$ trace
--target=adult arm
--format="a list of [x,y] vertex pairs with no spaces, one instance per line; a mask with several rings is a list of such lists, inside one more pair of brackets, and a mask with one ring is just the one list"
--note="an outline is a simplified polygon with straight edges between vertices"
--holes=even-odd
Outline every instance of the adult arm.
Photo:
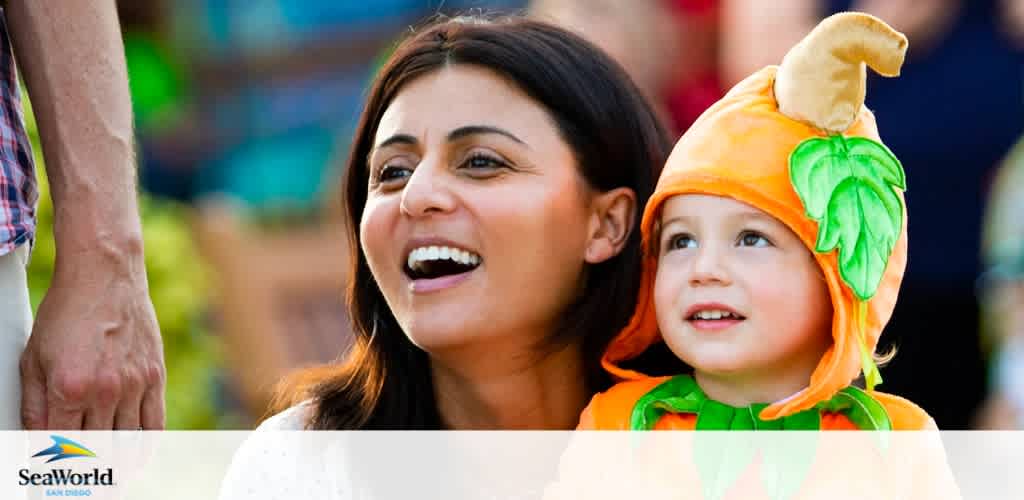
[[26,429],[104,429],[163,428],[165,373],[162,345],[153,307],[149,298],[136,193],[131,106],[123,44],[114,0],[7,0],[5,6],[8,28],[38,123],[54,209],[55,269],[50,288],[38,309],[36,322],[22,358],[22,420]]

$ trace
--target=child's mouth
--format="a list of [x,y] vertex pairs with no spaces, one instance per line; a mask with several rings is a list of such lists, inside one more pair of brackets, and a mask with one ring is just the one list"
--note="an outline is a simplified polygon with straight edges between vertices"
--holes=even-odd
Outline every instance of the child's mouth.
[[745,317],[733,311],[725,309],[702,309],[693,313],[686,317],[686,321],[699,330],[721,330],[732,326],[746,319]]
[[699,320],[712,320],[710,321],[719,320],[741,320],[745,318],[733,312],[725,310],[704,310],[693,314],[687,319],[692,321]]

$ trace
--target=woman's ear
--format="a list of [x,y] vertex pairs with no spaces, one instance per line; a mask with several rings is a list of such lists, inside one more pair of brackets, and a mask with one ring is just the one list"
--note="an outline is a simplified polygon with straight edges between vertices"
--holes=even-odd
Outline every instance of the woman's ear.
[[625,245],[633,229],[636,210],[636,196],[631,188],[621,187],[609,191],[596,194],[592,202],[592,211],[589,230],[589,238],[584,258],[587,263],[596,264],[607,260],[618,254]]

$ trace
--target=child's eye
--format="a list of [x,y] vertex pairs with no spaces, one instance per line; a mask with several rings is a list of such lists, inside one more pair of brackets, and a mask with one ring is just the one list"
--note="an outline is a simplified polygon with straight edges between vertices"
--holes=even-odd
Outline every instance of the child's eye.
[[689,248],[697,248],[697,242],[690,234],[676,234],[669,238],[666,244],[666,251]]
[[759,233],[754,231],[744,231],[738,236],[737,245],[743,247],[765,247],[772,246],[772,244],[766,237]]

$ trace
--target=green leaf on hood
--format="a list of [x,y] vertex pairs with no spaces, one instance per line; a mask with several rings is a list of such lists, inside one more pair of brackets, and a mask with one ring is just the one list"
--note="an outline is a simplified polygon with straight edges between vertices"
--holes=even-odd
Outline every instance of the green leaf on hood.
[[810,218],[818,222],[819,228],[815,251],[825,254],[839,247],[839,274],[860,300],[867,301],[875,294],[883,276],[893,249],[902,231],[904,207],[897,190],[906,188],[905,176],[902,166],[890,150],[880,143],[866,138],[835,135],[826,138],[816,137],[805,140],[795,148],[789,159],[790,179]]

